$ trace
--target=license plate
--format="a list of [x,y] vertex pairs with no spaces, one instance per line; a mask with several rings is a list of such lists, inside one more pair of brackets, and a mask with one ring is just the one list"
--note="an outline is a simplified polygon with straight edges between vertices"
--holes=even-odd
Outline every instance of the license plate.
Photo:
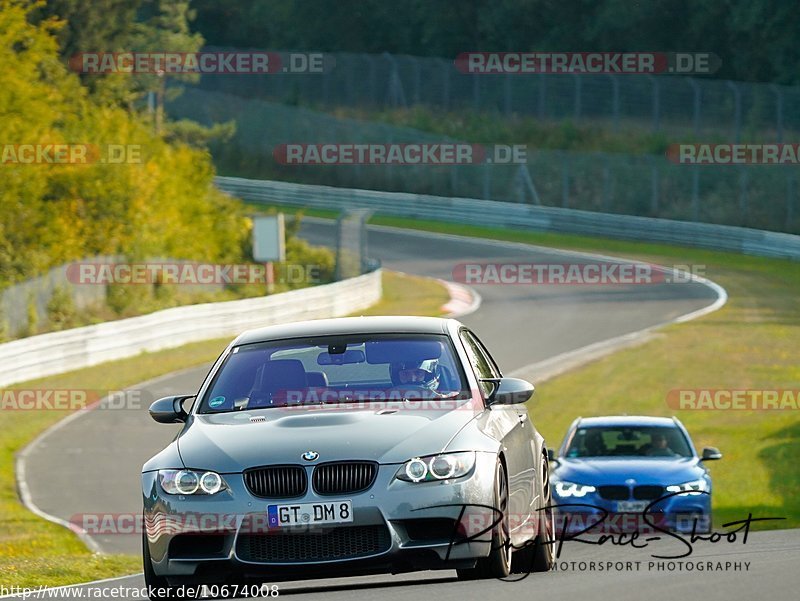
[[648,501],[618,501],[617,504],[617,513],[640,513],[645,510],[649,503]]
[[269,527],[284,527],[302,525],[336,524],[353,522],[352,504],[350,500],[330,502],[282,505],[269,505],[267,509]]

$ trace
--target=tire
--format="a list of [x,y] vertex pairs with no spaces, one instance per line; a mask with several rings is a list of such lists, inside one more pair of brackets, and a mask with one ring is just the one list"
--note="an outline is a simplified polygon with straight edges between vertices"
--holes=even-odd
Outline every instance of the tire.
[[543,458],[541,471],[542,475],[542,491],[543,505],[539,512],[540,516],[539,528],[536,538],[528,544],[513,553],[511,571],[515,574],[527,574],[533,572],[546,572],[552,569],[554,562],[555,520],[552,505],[552,492],[550,488],[549,473],[549,462]]
[[510,521],[508,513],[509,499],[507,476],[502,462],[498,459],[495,472],[495,478],[494,507],[500,510],[502,514],[502,519],[492,531],[492,549],[487,557],[478,559],[476,566],[473,568],[457,570],[459,580],[470,580],[507,577],[511,571],[512,549],[510,541]]

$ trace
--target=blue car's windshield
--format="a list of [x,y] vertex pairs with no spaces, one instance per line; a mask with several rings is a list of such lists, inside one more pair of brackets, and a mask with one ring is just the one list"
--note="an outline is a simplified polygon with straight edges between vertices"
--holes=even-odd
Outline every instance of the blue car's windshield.
[[579,427],[571,439],[565,454],[566,458],[601,457],[692,457],[692,451],[682,431],[676,427],[616,426]]
[[403,335],[343,336],[288,340],[235,347],[215,376],[198,409],[198,413],[212,413],[279,406],[360,401],[447,398],[457,397],[468,388],[448,337],[439,335],[407,334]]

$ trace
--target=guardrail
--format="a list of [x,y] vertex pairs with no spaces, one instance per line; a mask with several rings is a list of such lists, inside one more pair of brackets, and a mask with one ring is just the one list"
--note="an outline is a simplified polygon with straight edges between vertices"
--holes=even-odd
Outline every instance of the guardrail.
[[381,298],[381,270],[334,283],[296,290],[264,297],[170,308],[147,315],[29,337],[0,345],[0,386],[47,376],[136,355],[144,351],[153,352],[203,340],[236,335],[244,330],[292,321],[344,316],[365,309]]
[[456,198],[310,185],[267,180],[256,180],[228,177],[216,177],[216,185],[224,191],[250,202],[303,206],[322,209],[367,208],[378,214],[399,216],[423,220],[436,220],[445,222],[585,235],[690,246],[761,256],[800,260],[800,236],[741,227],[584,211],[571,209],[465,198]]

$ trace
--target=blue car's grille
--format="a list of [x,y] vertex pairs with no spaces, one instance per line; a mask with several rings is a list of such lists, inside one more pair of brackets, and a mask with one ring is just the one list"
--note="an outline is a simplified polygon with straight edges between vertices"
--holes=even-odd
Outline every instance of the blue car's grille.
[[629,487],[622,485],[607,485],[598,487],[598,490],[601,497],[608,500],[625,500],[629,499],[630,493]]
[[298,497],[304,495],[307,489],[307,478],[305,469],[300,466],[271,466],[251,469],[244,472],[244,481],[250,493],[257,497],[268,498],[285,498]]
[[343,462],[323,464],[315,467],[312,478],[314,491],[318,494],[325,495],[350,494],[365,491],[371,487],[377,475],[377,464],[370,462]]
[[664,487],[657,485],[638,485],[633,490],[633,495],[635,500],[654,500],[663,496],[664,492]]
[[603,499],[620,501],[627,500],[632,497],[637,500],[654,500],[663,496],[664,492],[664,488],[659,485],[640,485],[636,486],[631,490],[630,486],[620,485],[606,485],[598,487],[599,494]]
[[387,551],[392,544],[388,529],[384,524],[370,526],[340,527],[317,533],[240,535],[236,549],[238,557],[244,561],[270,563],[318,562],[366,557]]

